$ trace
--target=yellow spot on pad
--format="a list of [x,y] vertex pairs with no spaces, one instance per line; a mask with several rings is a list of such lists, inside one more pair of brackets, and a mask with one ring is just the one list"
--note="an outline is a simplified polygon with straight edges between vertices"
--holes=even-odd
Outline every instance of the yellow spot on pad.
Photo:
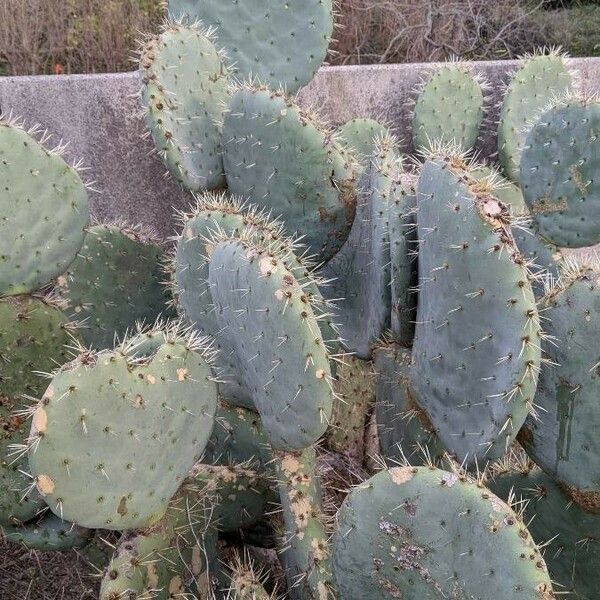
[[148,374],[147,377],[148,382],[151,384],[155,384],[156,382],[156,377],[150,374]]
[[47,414],[43,407],[40,406],[35,412],[33,416],[32,423],[32,434],[35,435],[38,433],[44,433],[47,429],[48,419]]
[[414,472],[412,467],[394,467],[389,470],[390,479],[397,485],[401,485],[411,480],[414,476]]
[[187,371],[188,373],[187,369],[183,368],[179,368],[181,369],[177,369],[177,377],[178,381],[183,381],[186,379]]
[[52,479],[48,476],[44,474],[41,474],[36,477],[35,481],[36,487],[39,493],[44,497],[48,495],[53,493],[55,489],[55,485]]

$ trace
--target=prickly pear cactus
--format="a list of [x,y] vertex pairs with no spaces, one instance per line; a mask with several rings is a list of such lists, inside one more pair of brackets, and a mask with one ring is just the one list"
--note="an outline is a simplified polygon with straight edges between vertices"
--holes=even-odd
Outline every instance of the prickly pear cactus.
[[273,447],[278,449],[295,450],[309,446],[322,436],[331,417],[332,405],[331,373],[328,351],[320,333],[316,309],[302,285],[286,267],[279,254],[271,253],[266,245],[257,243],[248,237],[217,240],[210,252],[209,279],[218,320],[221,330],[235,350],[236,357],[242,366],[244,383],[251,393]]
[[523,517],[536,543],[545,545],[545,560],[556,590],[567,597],[571,596],[583,600],[593,600],[597,597],[598,583],[597,566],[600,562],[600,545],[597,541],[600,535],[600,515],[587,512],[572,501],[556,481],[539,469],[525,463],[518,468],[513,468],[504,473],[498,474],[487,483],[492,491],[503,499],[512,497],[516,503],[522,502]]
[[58,289],[68,305],[65,309],[73,318],[81,323],[81,337],[87,346],[98,349],[112,348],[116,340],[124,338],[127,331],[135,327],[136,322],[154,323],[159,316],[172,316],[172,311],[165,306],[168,298],[163,281],[162,263],[164,259],[163,250],[154,238],[141,230],[119,225],[98,225],[90,228],[82,248],[66,274],[58,278]]
[[331,597],[331,571],[329,541],[321,499],[320,484],[316,469],[317,464],[315,448],[308,448],[299,453],[277,453],[275,460],[278,477],[284,524],[284,538],[280,555],[285,568],[288,587],[288,592],[290,600],[327,600]]
[[76,169],[68,165],[60,155],[60,150],[48,151],[29,133],[36,134],[35,128],[27,132],[16,124],[0,120],[0,178],[3,187],[0,193],[0,296],[25,294],[40,288],[65,271],[82,245],[89,219],[87,190]]
[[326,279],[332,280],[330,286],[323,291],[337,300],[338,313],[337,320],[341,339],[346,349],[364,360],[370,358],[373,345],[389,325],[391,311],[389,214],[390,206],[399,192],[398,180],[401,164],[394,146],[394,140],[389,137],[378,141],[369,165],[360,178],[358,187],[359,193],[356,215],[350,234],[343,247],[323,269],[323,274]]
[[255,566],[248,560],[242,560],[238,554],[230,565],[230,586],[228,590],[228,600],[275,600],[279,597],[276,593],[272,594],[265,589],[265,574],[255,568]]
[[339,600],[348,600],[360,597],[381,600],[400,598],[407,600],[450,598],[465,600],[476,598],[547,600],[555,598],[543,558],[524,524],[510,507],[485,488],[462,476],[428,467],[398,467],[379,473],[354,489],[346,499],[338,515],[337,529],[332,541],[332,559]]
[[533,278],[532,283],[532,288],[537,299],[544,295],[547,281],[557,279],[559,273],[558,268],[563,257],[560,249],[537,234],[535,225],[528,208],[525,203],[521,189],[516,185],[504,178],[487,166],[481,166],[472,173],[475,178],[483,181],[487,180],[493,182],[493,195],[504,203],[508,205],[513,221],[511,230],[520,253],[525,260]]
[[532,407],[541,360],[539,318],[528,274],[510,231],[511,222],[508,207],[493,197],[485,183],[471,178],[468,165],[457,154],[427,161],[422,169],[418,190],[419,278],[419,301],[413,356],[412,380],[417,401],[427,414],[445,447],[462,462],[493,460],[503,455],[511,444]]
[[535,416],[528,419],[520,438],[531,458],[549,474],[559,481],[573,501],[589,511],[600,512],[600,445],[596,432],[600,422],[598,399],[600,392],[600,348],[598,341],[600,334],[600,279],[598,274],[573,264],[569,272],[565,272],[560,282],[542,299],[542,308],[549,337],[543,347],[550,361],[543,365],[535,401],[536,405]]
[[224,161],[227,183],[231,193],[249,199],[260,207],[269,209],[275,217],[281,216],[289,233],[300,232],[303,236],[303,242],[319,261],[328,260],[338,251],[348,235],[355,211],[355,185],[356,167],[353,159],[329,128],[301,109],[281,91],[272,91],[261,85],[243,84],[233,93],[223,124]]
[[45,515],[38,521],[21,526],[3,527],[2,532],[8,541],[22,545],[31,550],[48,551],[65,551],[86,546],[90,541],[94,534],[93,530],[80,527],[76,524],[67,522],[50,513]]
[[378,140],[389,137],[390,133],[388,128],[373,119],[365,118],[359,118],[346,122],[338,131],[340,138],[347,147],[351,149],[360,163],[361,167],[365,168],[369,165],[371,157],[376,150],[376,144]]
[[124,535],[120,542],[115,555],[105,571],[99,595],[99,600],[118,600],[122,598],[152,598],[156,600],[168,600],[187,597],[209,599],[214,597],[213,575],[218,563],[216,546],[217,542],[216,530],[210,526],[210,514],[209,497],[205,495],[189,494],[184,486],[170,504],[164,517],[149,529]]
[[272,482],[266,477],[247,467],[247,463],[242,465],[224,466],[213,466],[202,464],[196,464],[186,479],[186,488],[211,497],[211,501],[214,507],[211,516],[211,523],[218,531],[228,532],[253,526],[261,520],[267,512],[271,511],[273,507],[270,503],[274,497],[270,492],[269,486]]
[[342,364],[338,366],[334,386],[336,397],[334,401],[331,423],[327,435],[327,442],[330,450],[354,458],[361,464],[364,457],[365,431],[368,413],[375,403],[375,377],[372,363],[349,355],[343,358]]
[[216,414],[214,429],[207,445],[204,457],[204,462],[213,465],[233,465],[245,463],[261,472],[265,472],[266,466],[273,460],[268,437],[258,413],[242,407],[229,406],[221,399]]
[[417,294],[415,289],[418,283],[417,262],[418,247],[416,219],[417,214],[416,197],[416,191],[417,181],[415,177],[406,173],[401,173],[397,192],[389,203],[388,231],[390,242],[391,309],[391,331],[395,339],[400,343],[407,346],[411,345],[414,337],[414,324],[416,317]]
[[38,494],[33,489],[26,493],[32,481],[26,476],[27,462],[23,454],[26,448],[18,448],[25,443],[29,433],[27,417],[29,407],[42,393],[48,382],[39,374],[53,370],[56,366],[67,362],[69,355],[66,345],[71,343],[70,328],[67,319],[50,297],[45,299],[26,296],[16,296],[0,300],[0,525],[10,525],[28,521],[45,506]]
[[526,144],[522,154],[520,177],[524,199],[536,223],[540,235],[558,246],[573,248],[595,245],[600,242],[600,184],[595,177],[600,164],[600,141],[595,133],[600,129],[600,102],[584,99],[569,98],[556,101],[550,109],[543,113],[528,133]]
[[182,335],[176,328],[155,331],[126,341],[114,351],[104,351],[96,355],[85,351],[57,373],[42,398],[33,418],[30,436],[29,465],[38,491],[55,514],[85,527],[122,530],[150,526],[162,517],[170,500],[190,468],[200,457],[212,430],[217,394],[204,341]]
[[485,82],[464,63],[450,63],[436,69],[423,84],[414,109],[413,122],[413,145],[417,151],[429,149],[434,142],[452,143],[466,152],[476,144],[483,118],[485,101],[484,94]]
[[438,463],[444,455],[445,449],[440,442],[428,417],[416,401],[411,390],[410,374],[411,362],[411,351],[401,347],[392,342],[378,344],[374,352],[374,368],[377,378],[375,411],[379,437],[380,449],[384,457],[394,460],[408,460],[411,464]]
[[333,33],[333,11],[332,0],[306,0],[302,2],[284,3],[277,0],[226,0],[216,2],[212,0],[169,0],[169,11],[173,18],[187,17],[191,21],[198,19],[204,24],[215,29],[218,40],[232,62],[235,75],[240,79],[255,76],[271,87],[284,87],[292,94],[312,79],[324,60]]
[[562,96],[572,90],[572,77],[564,61],[566,57],[556,50],[546,54],[535,54],[523,57],[525,61],[512,77],[503,100],[498,128],[498,144],[499,160],[506,176],[513,181],[518,182],[521,157],[526,141],[526,130],[528,125],[548,103],[551,98]]
[[146,118],[158,152],[164,160],[171,175],[186,188],[193,191],[222,187],[224,183],[221,149],[221,134],[216,121],[221,118],[223,104],[227,101],[229,78],[223,55],[215,48],[216,41],[212,32],[197,25],[184,26],[177,23],[168,23],[161,34],[148,40],[141,53],[140,67],[144,80],[142,98],[146,113]]

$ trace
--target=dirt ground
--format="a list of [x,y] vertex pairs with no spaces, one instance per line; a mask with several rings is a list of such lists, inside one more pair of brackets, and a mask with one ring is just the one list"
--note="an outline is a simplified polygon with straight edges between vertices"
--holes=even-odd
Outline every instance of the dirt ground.
[[17,545],[8,543],[0,539],[0,599],[5,600],[84,600],[98,598],[100,578],[94,575],[94,569],[73,553],[47,552],[36,552],[27,550]]

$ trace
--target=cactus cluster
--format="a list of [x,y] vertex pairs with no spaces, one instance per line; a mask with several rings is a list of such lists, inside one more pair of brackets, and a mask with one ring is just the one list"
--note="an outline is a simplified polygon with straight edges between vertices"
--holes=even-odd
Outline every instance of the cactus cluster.
[[[101,571],[100,600],[249,599],[335,600],[375,599],[552,600],[564,591],[589,600],[596,594],[600,500],[600,450],[595,429],[598,422],[600,304],[598,267],[576,263],[560,248],[586,246],[599,240],[596,180],[597,102],[576,96],[565,58],[556,53],[528,57],[507,87],[499,128],[500,160],[507,182],[492,165],[478,164],[470,154],[486,116],[486,84],[463,63],[438,66],[421,88],[413,119],[416,157],[404,157],[388,125],[359,118],[336,130],[287,95],[309,81],[324,58],[332,28],[332,2],[323,0],[301,2],[180,0],[171,2],[171,13],[182,18],[145,43],[139,60],[148,130],[173,179],[190,192],[190,211],[180,213],[171,251],[132,224],[90,224],[86,185],[56,151],[43,148],[48,136],[6,120],[0,123],[0,234],[0,402],[0,525],[6,541],[32,549],[87,553]],[[97,543],[109,534],[115,541],[109,552],[98,552]],[[550,91],[571,93],[544,106]]]

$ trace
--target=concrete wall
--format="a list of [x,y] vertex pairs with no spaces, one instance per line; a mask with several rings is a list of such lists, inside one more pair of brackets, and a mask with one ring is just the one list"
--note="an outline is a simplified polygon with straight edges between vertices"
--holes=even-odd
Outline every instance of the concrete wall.
[[[137,96],[141,83],[137,73],[110,75],[89,75],[0,78],[0,112],[22,116],[27,124],[39,123],[58,139],[70,142],[66,155],[71,159],[82,159],[89,168],[88,175],[100,192],[92,198],[94,214],[100,219],[123,219],[132,223],[140,222],[153,228],[166,237],[175,232],[172,218],[173,208],[186,208],[190,202],[190,196],[163,176],[165,170],[160,160],[151,154],[152,143],[141,138],[145,130],[139,114],[139,102]],[[336,124],[357,117],[370,117],[382,119],[392,125],[397,135],[404,140],[405,150],[410,151],[410,110],[407,105],[412,96],[412,91],[429,65],[400,65],[330,67],[321,69],[314,81],[299,93],[301,105],[314,107]],[[475,67],[491,81],[493,93],[490,102],[490,121],[495,121],[500,91],[516,62],[477,62]],[[583,89],[588,92],[600,92],[600,59],[572,59],[572,64],[580,72]],[[479,147],[482,156],[492,157],[495,147],[493,126],[482,134]]]

